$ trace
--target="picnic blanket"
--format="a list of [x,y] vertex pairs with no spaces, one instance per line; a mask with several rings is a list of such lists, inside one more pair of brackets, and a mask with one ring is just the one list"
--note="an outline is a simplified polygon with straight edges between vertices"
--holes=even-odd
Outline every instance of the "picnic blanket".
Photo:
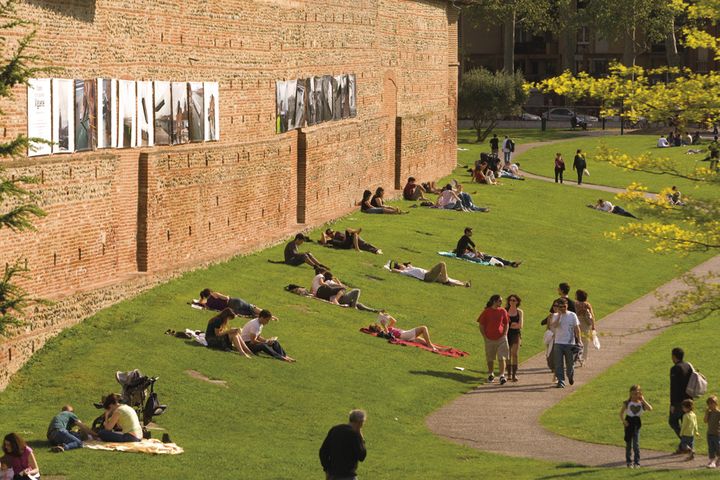
[[[438,349],[434,351],[429,347],[422,343],[393,338],[388,340],[388,343],[405,346],[411,346],[444,356],[455,358],[463,357],[469,355],[469,353],[450,347],[435,344]],[[359,330],[363,333],[376,337],[378,336],[377,332],[374,332],[365,327],[364,327]]]
[[113,451],[139,453],[176,455],[184,453],[184,449],[173,443],[163,443],[158,439],[143,439],[143,441],[122,443],[116,442],[105,442],[94,440],[84,442],[84,447],[89,449],[96,450]]
[[474,258],[458,257],[455,253],[444,251],[439,251],[438,254],[445,257],[455,258],[461,260],[481,265],[488,266],[492,266],[503,265],[502,263],[492,257],[490,261],[484,261],[479,258]]

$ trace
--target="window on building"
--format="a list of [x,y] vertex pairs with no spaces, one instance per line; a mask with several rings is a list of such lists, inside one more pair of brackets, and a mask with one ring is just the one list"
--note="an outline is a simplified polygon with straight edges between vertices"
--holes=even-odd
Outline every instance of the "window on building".
[[577,44],[580,45],[589,45],[590,41],[590,36],[589,31],[587,27],[582,27],[578,29],[577,34]]

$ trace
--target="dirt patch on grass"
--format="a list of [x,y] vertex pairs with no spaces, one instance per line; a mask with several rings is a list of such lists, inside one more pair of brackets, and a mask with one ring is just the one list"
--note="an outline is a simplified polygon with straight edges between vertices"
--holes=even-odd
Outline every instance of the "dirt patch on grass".
[[186,370],[185,374],[186,373],[193,378],[209,383],[227,388],[227,382],[223,380],[212,379],[197,371],[193,370]]

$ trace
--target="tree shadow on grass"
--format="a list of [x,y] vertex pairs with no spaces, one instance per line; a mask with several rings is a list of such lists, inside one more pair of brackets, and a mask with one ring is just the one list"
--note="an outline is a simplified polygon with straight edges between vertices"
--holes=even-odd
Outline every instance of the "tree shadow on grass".
[[463,383],[476,383],[480,380],[478,377],[469,375],[463,373],[455,372],[438,371],[428,370],[422,371],[409,371],[410,374],[417,375],[423,375],[430,376],[452,380]]

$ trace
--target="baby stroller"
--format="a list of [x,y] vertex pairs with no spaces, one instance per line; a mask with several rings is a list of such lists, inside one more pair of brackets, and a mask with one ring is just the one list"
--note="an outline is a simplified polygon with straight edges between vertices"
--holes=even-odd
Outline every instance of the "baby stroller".
[[[157,395],[154,391],[154,385],[159,377],[148,377],[136,369],[129,372],[116,372],[115,378],[122,387],[122,402],[127,405],[131,406],[138,414],[138,418],[142,418],[143,433],[146,438],[149,438],[149,433],[145,428],[152,420],[154,416],[159,416],[167,409],[167,405],[160,404]],[[101,427],[104,420],[102,415],[93,422],[93,429]],[[95,403],[96,408],[103,408],[102,403]]]

